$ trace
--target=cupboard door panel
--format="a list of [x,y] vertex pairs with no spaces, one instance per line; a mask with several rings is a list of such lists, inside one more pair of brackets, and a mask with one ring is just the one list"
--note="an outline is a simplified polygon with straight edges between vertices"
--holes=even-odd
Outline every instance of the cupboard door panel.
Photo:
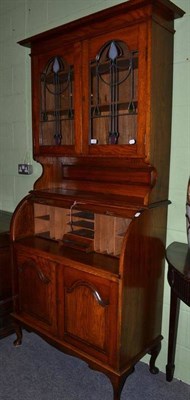
[[117,283],[81,271],[77,271],[69,268],[65,268],[64,279],[64,297],[63,301],[64,305],[64,330],[62,333],[64,340],[93,355],[104,361],[113,362],[113,356],[115,352],[116,344],[116,331],[113,330],[117,325]]
[[[143,150],[145,131],[146,114],[144,108],[146,101],[146,75],[147,63],[146,54],[147,50],[146,46],[147,26],[142,24],[141,30],[134,27],[130,27],[101,36],[96,37],[83,44],[85,48],[83,64],[85,84],[87,75],[88,79],[89,94],[85,93],[85,98],[89,100],[84,109],[84,119],[89,124],[85,126],[88,143],[88,152],[93,155],[105,154],[106,155],[111,154],[115,155],[122,154],[134,155]],[[140,98],[143,105],[142,116],[140,113],[139,102]],[[88,110],[88,105],[90,105],[90,113]],[[143,76],[143,80],[138,78]]]
[[[101,298],[97,288],[93,286],[88,282],[80,280],[76,280],[70,287],[66,288],[65,293],[66,326],[67,333],[72,336],[84,341],[90,345],[92,345],[103,351],[105,350],[106,340],[105,333],[106,335],[106,329],[108,314],[107,310],[108,304],[107,300],[104,302]],[[96,326],[95,327],[94,321],[98,321],[98,330]],[[81,325],[81,320],[83,322]]]
[[19,313],[28,320],[29,319],[35,325],[52,332],[55,332],[56,328],[56,277],[55,273],[56,265],[55,263],[37,256],[35,254],[34,256],[22,254],[17,255],[18,276],[19,298]]
[[[69,154],[77,151],[79,140],[81,133],[81,112],[80,107],[81,101],[80,66],[80,43],[75,43],[73,47],[63,46],[50,53],[41,54],[32,56],[32,68],[33,84],[35,88],[33,99],[33,115],[34,137],[34,146],[35,154]],[[40,121],[39,118],[39,110],[40,112]]]

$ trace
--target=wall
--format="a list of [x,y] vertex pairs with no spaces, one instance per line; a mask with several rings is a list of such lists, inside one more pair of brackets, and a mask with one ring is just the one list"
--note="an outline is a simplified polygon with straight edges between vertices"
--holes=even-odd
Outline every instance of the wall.
[[[17,41],[83,16],[113,5],[121,3],[121,1],[112,0],[0,0],[0,209],[12,211],[20,200],[32,187],[33,183],[41,172],[41,167],[32,161],[30,82],[30,65],[29,50],[17,45]],[[190,173],[190,42],[190,0],[174,0],[177,5],[186,11],[186,15],[175,23],[176,30],[175,39],[174,72],[172,142],[171,161],[170,186],[170,198],[173,204],[169,207],[168,228],[168,244],[176,240],[186,242],[185,207],[187,181]],[[177,343],[175,376],[190,384],[190,310],[182,303],[180,314],[180,326]],[[163,333],[164,339],[161,353],[158,360],[160,370],[165,371],[167,352],[168,321],[169,313],[169,289],[166,278],[165,285],[163,322]],[[25,161],[33,162],[34,174],[29,176],[17,175],[17,164]],[[145,357],[144,361],[148,361],[148,357]]]
[[[174,2],[186,12],[184,17],[175,21],[175,27],[176,31],[174,45],[174,69],[173,92],[173,104],[172,135],[171,162],[170,171],[170,185],[169,194],[172,204],[169,208],[167,240],[168,244],[175,241],[187,242],[186,232],[185,207],[187,184],[190,174],[190,0],[175,0]],[[190,309],[183,303],[181,303],[175,365],[176,364],[175,376],[190,383]],[[167,282],[165,288],[163,323],[163,336],[167,339],[168,331],[169,302],[170,304],[169,292]],[[166,339],[163,344],[162,360],[166,351],[167,341]]]

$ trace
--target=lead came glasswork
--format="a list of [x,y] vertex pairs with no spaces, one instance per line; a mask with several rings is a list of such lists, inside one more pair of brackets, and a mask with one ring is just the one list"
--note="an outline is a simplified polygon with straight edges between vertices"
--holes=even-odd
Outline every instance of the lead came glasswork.
[[41,145],[57,145],[57,146],[70,144],[74,144],[73,119],[74,119],[73,100],[73,82],[74,78],[73,67],[67,64],[67,63],[63,58],[56,56],[49,60],[41,76]]
[[111,92],[110,113],[110,127],[108,139],[108,143],[111,144],[116,144],[118,140],[119,135],[118,128],[118,117],[117,113],[118,111],[117,107],[118,99],[117,84],[119,84],[117,80],[118,79],[117,70],[117,59],[119,55],[119,53],[115,43],[113,42],[112,42],[109,49],[108,56],[112,61],[111,60],[110,70],[110,88]]
[[115,43],[116,42],[111,42],[111,44],[109,50],[108,56],[113,62],[119,55],[118,49],[117,47]]
[[132,143],[136,143],[137,121],[137,97],[138,75],[138,51],[130,51],[125,42],[113,40],[106,43],[100,50],[95,59],[91,63],[91,111],[90,144],[109,144],[111,145]]
[[58,73],[60,69],[59,63],[57,57],[54,59],[53,68],[54,76],[53,81],[54,79],[55,95],[55,131],[54,136],[56,146],[61,144],[62,135],[61,132],[60,113],[61,109],[60,98],[60,89],[61,91],[60,84],[61,84]]
[[128,107],[128,111],[131,113],[134,113],[136,110],[134,99],[134,70],[133,61],[132,59],[131,70],[131,100]]
[[53,71],[56,75],[60,69],[59,63],[57,57],[55,57],[53,65]]

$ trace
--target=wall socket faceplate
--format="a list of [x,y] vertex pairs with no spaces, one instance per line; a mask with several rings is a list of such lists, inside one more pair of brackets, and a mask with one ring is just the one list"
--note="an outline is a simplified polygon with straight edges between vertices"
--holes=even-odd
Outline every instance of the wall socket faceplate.
[[18,173],[20,174],[29,175],[33,173],[33,166],[31,164],[27,164],[23,163],[24,164],[18,164]]

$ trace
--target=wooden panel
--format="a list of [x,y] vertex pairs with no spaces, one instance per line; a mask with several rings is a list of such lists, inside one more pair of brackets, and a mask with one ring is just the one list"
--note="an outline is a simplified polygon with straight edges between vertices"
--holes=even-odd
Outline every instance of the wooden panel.
[[149,44],[150,48],[149,58],[148,62],[150,63],[149,79],[151,95],[151,104],[150,125],[146,130],[150,129],[150,148],[149,159],[150,163],[153,163],[158,172],[157,180],[157,184],[152,192],[151,201],[158,201],[158,199],[164,199],[168,198],[169,175],[170,159],[171,126],[172,102],[173,63],[173,34],[167,30],[163,30],[159,24],[153,23],[151,27],[152,31],[151,40]]
[[[106,317],[106,308],[97,303],[96,297],[91,295],[93,290],[92,285],[83,283],[79,281],[77,286],[66,289],[65,298],[66,296],[65,307],[66,313],[65,318],[67,319],[66,328],[67,335],[77,337],[77,339],[84,341],[90,345],[98,347],[99,350],[105,351]],[[94,320],[98,321],[99,331],[94,329]],[[84,299],[86,299],[86,304],[84,304]],[[93,310],[93,313],[89,312],[89,311]]]
[[[103,167],[105,166],[99,167],[88,165],[62,165],[63,175],[62,188],[70,191],[72,190],[90,194],[103,193],[105,202],[105,192],[107,196],[112,195],[117,195],[117,199],[119,200],[119,195],[130,198],[140,205],[146,204],[149,192],[154,182],[155,174],[154,169],[148,166],[141,169],[139,168],[125,168]],[[125,201],[131,201],[126,199]]]
[[[98,354],[99,359],[112,363],[114,358],[114,354],[116,347],[116,341],[117,335],[115,331],[117,318],[117,284],[108,280],[79,271],[73,269],[65,268],[64,277],[64,298],[62,299],[64,306],[64,330],[61,328],[61,335],[63,339],[89,353],[95,356]],[[61,292],[61,298],[63,295]]]
[[56,321],[57,317],[56,310],[56,295],[55,272],[56,264],[40,257],[36,256],[36,254],[32,255],[21,253],[18,252],[17,257],[18,278],[19,300],[19,313],[35,325],[52,332],[56,332]]
[[119,255],[121,254],[122,244],[123,246],[124,237],[131,222],[131,219],[115,218],[115,232],[114,251],[114,255],[118,256]]
[[35,234],[49,234],[49,237],[56,240],[60,240],[62,239],[64,234],[69,231],[69,227],[68,224],[70,217],[70,211],[71,210],[62,208],[44,205],[35,203],[34,205],[35,219]]
[[110,216],[96,215],[95,222],[95,233],[96,231],[95,240],[95,251],[103,253],[112,254],[114,254],[115,231],[114,228],[115,224],[114,223],[115,218]]
[[88,165],[67,165],[63,164],[62,167],[63,179],[73,180],[90,181],[108,182],[121,183],[138,183],[142,184],[151,185],[152,183],[152,177],[153,169],[147,165],[147,168],[124,168],[115,166],[111,167],[97,167],[96,165],[92,166]]
[[11,223],[11,227],[10,232],[12,240],[15,240],[15,238],[23,237],[33,235],[34,233],[34,215],[33,204],[29,202],[30,196],[30,194],[22,199],[15,210]]
[[57,239],[62,239],[64,234],[69,231],[69,227],[68,224],[70,216],[69,214],[69,210],[67,209],[55,207],[54,220],[53,222],[52,220],[52,229],[54,225],[54,238]]
[[127,363],[128,360],[142,353],[147,348],[148,344],[159,338],[161,330],[163,295],[164,277],[165,238],[165,227],[167,215],[167,207],[163,206],[144,211],[139,217],[134,219],[129,227],[125,240],[121,257],[121,267],[120,271],[123,279],[124,290],[122,300],[122,321],[121,344],[121,363]]
[[[92,196],[93,193],[103,194],[102,203],[105,198],[105,192],[107,197],[112,195],[119,196],[115,198],[119,203],[119,198],[126,202],[130,202],[130,198],[132,199],[131,203],[134,202],[140,206],[147,203],[147,199],[150,192],[149,186],[143,185],[128,185],[116,183],[101,182],[83,181],[79,181],[70,180],[63,182],[62,187],[65,190],[78,192],[79,195],[81,192],[86,193],[88,199],[88,194]],[[126,197],[125,201],[123,197]],[[77,202],[80,203],[80,200]],[[128,196],[128,201],[127,199]]]

